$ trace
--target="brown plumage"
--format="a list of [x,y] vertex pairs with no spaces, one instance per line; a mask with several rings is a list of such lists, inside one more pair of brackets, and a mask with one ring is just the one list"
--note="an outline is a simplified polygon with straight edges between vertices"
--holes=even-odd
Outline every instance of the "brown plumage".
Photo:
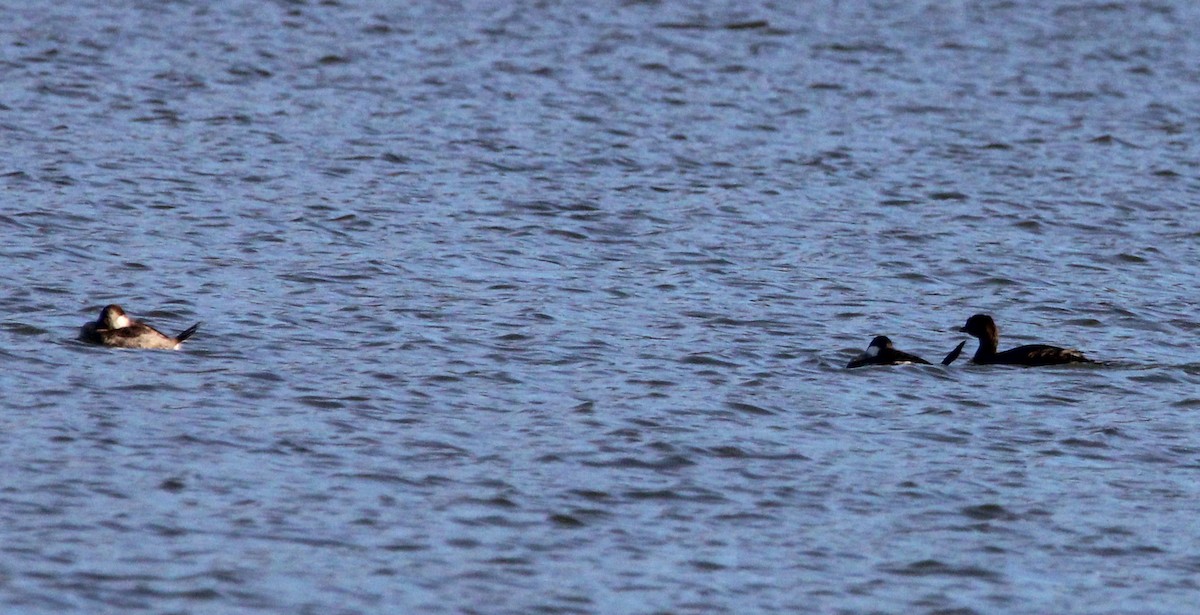
[[1093,362],[1077,350],[1041,344],[1024,345],[1001,352],[997,352],[999,337],[998,329],[990,315],[976,314],[971,316],[960,330],[979,339],[979,346],[972,360],[976,364],[1003,364],[1033,366],[1040,366],[1073,363],[1089,363]]
[[79,339],[86,342],[108,346],[126,348],[157,349],[179,349],[182,343],[197,331],[199,322],[173,337],[166,335],[150,326],[134,320],[125,314],[120,306],[113,304],[105,307],[96,321],[87,323],[81,327]]

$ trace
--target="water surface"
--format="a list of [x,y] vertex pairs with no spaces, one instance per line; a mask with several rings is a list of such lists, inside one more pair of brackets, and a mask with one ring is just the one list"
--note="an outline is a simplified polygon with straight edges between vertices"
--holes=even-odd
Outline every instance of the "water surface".
[[[1200,600],[1196,412],[1200,367],[1195,352],[1200,224],[1196,154],[1200,9],[1190,3],[997,2],[597,3],[220,2],[41,2],[8,6],[0,30],[0,95],[2,272],[0,447],[8,464],[0,500],[0,604],[9,612],[531,613],[729,612],[1189,613]],[[1076,346],[1105,364],[1032,370],[968,364],[928,367],[842,370],[875,334],[889,334],[900,348],[935,360],[964,338],[956,329],[976,311],[996,315],[1004,347],[1034,341]],[[115,351],[74,342],[76,329],[111,301],[170,332],[205,323],[179,353]]]

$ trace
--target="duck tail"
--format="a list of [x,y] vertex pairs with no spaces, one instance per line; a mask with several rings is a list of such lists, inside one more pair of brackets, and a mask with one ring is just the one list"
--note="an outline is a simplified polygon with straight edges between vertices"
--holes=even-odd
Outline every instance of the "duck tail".
[[966,341],[962,341],[953,350],[948,353],[941,363],[943,366],[947,366],[954,362],[960,355]]
[[194,334],[198,329],[201,323],[199,322],[181,332],[175,337],[178,342],[183,342]]

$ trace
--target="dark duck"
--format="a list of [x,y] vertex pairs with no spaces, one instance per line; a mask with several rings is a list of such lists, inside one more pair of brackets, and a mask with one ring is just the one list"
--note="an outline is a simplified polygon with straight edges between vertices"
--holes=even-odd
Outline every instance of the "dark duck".
[[132,319],[117,304],[104,307],[96,321],[87,323],[81,327],[79,339],[86,342],[108,346],[126,348],[155,349],[179,349],[182,343],[192,335],[200,327],[198,323],[171,337],[147,325]]
[[[870,343],[866,350],[847,364],[846,368],[856,368],[871,365],[931,364],[918,356],[896,349],[892,341],[886,336],[877,336]],[[947,366],[958,357],[965,342],[961,343],[943,359],[942,364]]]
[[960,330],[978,339],[979,345],[972,361],[978,364],[997,364],[1031,366],[1040,366],[1076,363],[1093,363],[1090,359],[1086,358],[1080,351],[1042,344],[1024,345],[1001,352],[997,351],[999,339],[998,329],[993,319],[987,314],[976,314],[971,316]]

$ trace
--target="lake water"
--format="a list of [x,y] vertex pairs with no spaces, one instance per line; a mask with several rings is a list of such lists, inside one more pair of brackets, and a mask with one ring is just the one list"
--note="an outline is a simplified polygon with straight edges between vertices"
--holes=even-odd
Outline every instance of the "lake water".
[[[0,308],[0,455],[0,610],[9,613],[1193,613],[1200,604],[1200,359],[1197,355],[1200,201],[1200,4],[1185,2],[894,1],[692,2],[89,1],[6,3],[0,27]],[[1035,341],[1078,347],[1103,365],[1030,369],[970,365],[974,341],[955,365],[842,369],[878,333],[934,361],[965,337],[956,329],[976,311],[995,315],[1006,347]],[[109,302],[170,332],[204,322],[181,352],[122,351],[82,345],[73,336]]]

